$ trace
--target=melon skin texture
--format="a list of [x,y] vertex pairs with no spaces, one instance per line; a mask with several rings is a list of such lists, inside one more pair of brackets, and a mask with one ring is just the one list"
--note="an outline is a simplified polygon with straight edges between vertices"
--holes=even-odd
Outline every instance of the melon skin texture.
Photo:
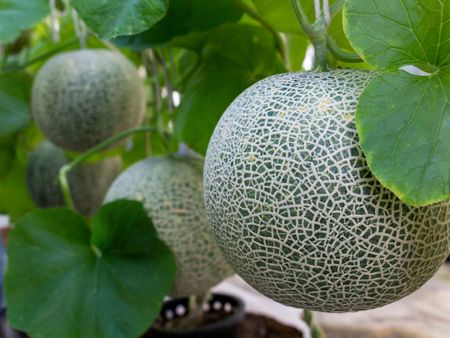
[[242,93],[224,113],[211,138],[205,161],[204,181],[206,210],[215,237],[227,259],[238,274],[261,293],[285,305],[326,312],[346,312],[372,309],[394,302],[416,290],[432,277],[448,254],[449,242],[448,202],[420,208],[406,206],[372,176],[358,142],[354,119],[358,97],[374,74],[366,71],[348,70],[337,70],[323,73],[298,73],[277,75],[260,81]]
[[[65,205],[63,194],[58,181],[58,177],[60,168],[68,163],[63,151],[48,141],[43,141],[29,157],[27,172],[27,178],[28,188],[32,198],[39,208],[45,208]],[[76,209],[82,214],[90,217],[101,205],[108,188],[119,174],[121,170],[122,163],[120,157],[113,157],[94,163],[83,163],[78,166],[68,173],[68,180],[72,198]]]
[[202,173],[203,167],[203,161],[194,158],[169,156],[142,160],[130,167],[117,178],[106,195],[105,202],[124,198],[143,202],[144,207],[152,219],[159,236],[171,249],[176,259],[176,266],[177,270],[174,284],[170,294],[174,297],[181,297],[195,294],[202,295],[210,288],[232,274],[233,272],[213,239],[204,208]]
[[37,74],[32,91],[32,114],[38,126],[52,143],[66,150],[79,151],[85,151],[107,138],[123,130],[138,126],[142,121],[145,109],[146,100],[145,89],[134,66],[125,57],[118,53],[105,50],[80,50],[59,54],[47,61]]

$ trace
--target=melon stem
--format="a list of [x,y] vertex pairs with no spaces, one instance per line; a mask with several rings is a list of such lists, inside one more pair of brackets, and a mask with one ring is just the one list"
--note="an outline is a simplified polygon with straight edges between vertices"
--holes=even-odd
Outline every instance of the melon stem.
[[325,71],[329,70],[329,65],[328,54],[330,52],[338,60],[345,62],[354,63],[364,61],[355,53],[353,53],[342,50],[332,38],[328,36],[327,30],[333,17],[340,12],[344,3],[343,0],[336,1],[332,6],[329,6],[329,1],[323,0],[322,5],[323,10],[321,9],[320,0],[314,0],[314,4],[316,19],[314,23],[310,22],[303,8],[301,0],[291,0],[291,3],[299,24],[310,39],[315,51],[314,56],[314,70],[319,71]]
[[309,326],[312,338],[324,338],[325,336],[323,332],[319,326],[315,323],[313,318],[313,314],[312,310],[304,309],[303,318],[307,325]]
[[155,132],[156,128],[148,126],[140,127],[128,129],[110,137],[104,140],[90,149],[76,157],[69,163],[63,166],[59,171],[58,179],[63,193],[65,203],[68,208],[75,210],[74,203],[71,195],[69,182],[68,181],[68,176],[69,172],[75,168],[84,161],[101,151],[107,148],[111,145],[117,143],[117,142],[134,134],[142,132]]

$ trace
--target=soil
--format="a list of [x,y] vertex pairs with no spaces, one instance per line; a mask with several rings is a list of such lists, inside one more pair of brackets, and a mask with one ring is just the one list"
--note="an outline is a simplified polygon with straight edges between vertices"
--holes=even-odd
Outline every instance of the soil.
[[[203,312],[201,316],[196,316],[196,320],[191,319],[187,321],[187,317],[179,317],[166,323],[156,322],[153,326],[163,329],[178,329],[182,328],[187,329],[195,329],[200,328],[206,325],[214,323],[224,319],[231,314],[224,311],[215,311],[213,312]],[[149,332],[140,338],[150,338],[154,336]]]
[[[280,323],[273,319],[265,316],[252,314],[246,314],[239,327],[237,338],[304,338],[301,332],[294,328]],[[10,336],[17,338],[25,338],[29,336],[23,334],[19,335]],[[152,334],[148,333],[141,337],[144,338],[152,338]],[[212,315],[208,320],[213,320]],[[216,320],[220,316],[215,316]]]
[[[246,314],[239,327],[237,338],[302,338],[303,334],[295,328],[282,324],[271,318],[265,316],[253,314]],[[210,323],[226,316],[227,314],[221,312],[219,313],[216,312],[204,317],[204,323]],[[142,338],[151,338],[154,336],[150,333],[146,333]]]
[[239,328],[238,334],[237,338],[302,338],[303,334],[295,328],[282,324],[275,320],[271,318],[264,316],[252,314],[246,314]]

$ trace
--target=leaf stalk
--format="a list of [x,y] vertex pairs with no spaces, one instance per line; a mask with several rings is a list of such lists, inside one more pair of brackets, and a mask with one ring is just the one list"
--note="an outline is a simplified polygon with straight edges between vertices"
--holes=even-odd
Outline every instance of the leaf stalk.
[[60,168],[58,178],[63,194],[65,202],[67,207],[74,210],[75,208],[73,200],[70,191],[70,186],[68,180],[68,176],[69,172],[75,168],[84,161],[99,152],[103,150],[109,146],[131,135],[141,132],[152,132],[156,131],[156,128],[147,126],[145,127],[140,127],[128,129],[110,137],[101,142],[80,155],[67,164]]
[[307,325],[309,326],[312,338],[324,338],[325,336],[323,332],[319,326],[314,322],[313,313],[311,310],[305,309],[303,314],[303,318]]
[[245,13],[258,22],[271,33],[275,41],[277,50],[281,55],[286,64],[290,63],[289,62],[289,56],[285,44],[278,31],[264,18],[253,8],[246,3],[242,0],[234,0],[235,4]]

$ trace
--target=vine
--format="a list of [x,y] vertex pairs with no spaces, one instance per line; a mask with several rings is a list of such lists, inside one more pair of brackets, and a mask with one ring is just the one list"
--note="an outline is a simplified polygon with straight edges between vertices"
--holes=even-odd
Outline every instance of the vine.
[[102,150],[115,143],[134,134],[142,132],[151,132],[156,131],[156,128],[150,127],[138,127],[136,128],[132,128],[121,132],[111,137],[106,139],[90,149],[80,155],[67,164],[62,167],[59,172],[58,178],[63,194],[65,202],[67,207],[74,210],[74,204],[71,196],[69,183],[68,180],[68,176],[69,172],[75,168],[84,161]]

